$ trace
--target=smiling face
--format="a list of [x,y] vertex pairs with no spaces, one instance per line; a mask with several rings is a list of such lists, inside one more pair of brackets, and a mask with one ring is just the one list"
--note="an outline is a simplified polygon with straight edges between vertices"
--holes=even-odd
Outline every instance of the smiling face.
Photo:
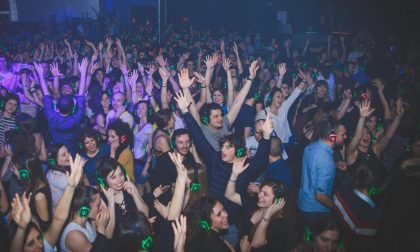
[[59,150],[57,154],[57,164],[60,166],[70,166],[70,154],[68,150],[65,146],[62,146]]
[[147,104],[145,103],[141,103],[137,106],[136,113],[139,118],[145,118],[147,115]]
[[120,138],[117,134],[115,130],[111,129],[109,129],[108,132],[108,143],[113,146],[118,147],[120,143]]
[[176,137],[175,142],[175,146],[177,151],[182,155],[187,155],[189,151],[189,149],[191,145],[191,140],[189,135],[188,134],[184,134]]
[[5,105],[4,110],[5,112],[11,115],[16,112],[18,106],[18,102],[16,100],[12,99],[11,99],[7,101]]
[[272,205],[274,201],[275,195],[271,187],[266,185],[266,186],[261,187],[260,191],[258,194],[258,204],[257,202],[258,207],[262,208],[266,208]]
[[115,111],[116,111],[122,107],[123,107],[124,100],[125,98],[123,94],[119,92],[113,95],[112,102],[112,106]]
[[226,210],[224,209],[223,205],[219,202],[217,202],[212,209],[212,212],[210,216],[211,223],[211,228],[216,231],[224,230],[228,229],[229,225],[228,220],[228,214]]
[[96,140],[94,138],[86,137],[85,136],[84,144],[85,150],[86,148],[87,153],[94,153],[98,150],[98,146]]
[[110,104],[110,98],[108,94],[106,93],[104,93],[101,97],[101,106],[104,108],[108,108]]
[[125,176],[121,168],[119,166],[118,168],[108,174],[106,178],[108,184],[111,189],[119,191],[123,189],[125,181]]
[[224,97],[222,93],[218,90],[217,90],[213,92],[213,101],[218,104],[220,105],[224,103]]

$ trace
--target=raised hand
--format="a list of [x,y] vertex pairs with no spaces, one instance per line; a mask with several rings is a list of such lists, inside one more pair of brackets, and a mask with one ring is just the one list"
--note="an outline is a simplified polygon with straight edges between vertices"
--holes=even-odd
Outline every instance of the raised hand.
[[160,185],[158,187],[157,186],[153,192],[153,196],[156,198],[160,197],[163,193],[167,191],[170,187],[169,185],[164,186]]
[[107,45],[110,46],[111,46],[112,42],[112,39],[109,37],[107,37],[106,40]]
[[41,78],[42,77],[44,72],[42,67],[38,63],[34,61],[33,63],[35,70],[38,74]]
[[232,169],[232,173],[236,174],[234,175],[238,175],[240,174],[248,168],[249,164],[249,163],[245,165],[244,166],[246,159],[245,157],[241,158],[235,158]]
[[363,100],[359,105],[359,109],[360,117],[365,118],[366,118],[371,114],[372,114],[375,109],[374,108],[370,108],[370,101],[368,100]]
[[195,77],[191,79],[189,78],[189,74],[187,69],[185,68],[183,69],[182,69],[178,75],[179,81],[179,85],[180,83],[181,88],[189,88],[191,86],[195,79]]
[[103,47],[103,43],[101,40],[98,45],[98,49],[99,53],[102,51]]
[[228,72],[230,67],[231,67],[231,62],[230,58],[225,58],[223,62],[223,66],[225,71]]
[[170,77],[170,73],[165,69],[167,68],[161,67],[159,69],[159,73],[163,81],[166,82]]
[[77,153],[75,160],[73,161],[71,154],[69,158],[70,160],[71,173],[67,172],[66,173],[68,185],[69,187],[74,188],[78,185],[83,174],[83,168],[85,164],[87,161],[84,159],[78,154]]
[[128,81],[132,88],[134,89],[135,85],[136,85],[139,74],[137,70],[135,68],[132,72],[131,76],[128,79]]
[[50,70],[54,77],[59,77],[60,75],[59,66],[58,68],[58,63],[54,62],[51,64],[50,65]]
[[32,216],[31,211],[29,205],[29,197],[26,197],[24,192],[24,195],[20,198],[18,194],[16,194],[11,204],[12,208],[12,217],[15,222],[18,226],[18,227],[25,230],[30,221]]
[[95,62],[91,68],[89,74],[92,75],[96,72],[95,71],[99,68],[99,66],[98,62]]
[[273,124],[270,114],[268,113],[265,120],[262,124],[262,129],[264,134],[264,138],[266,138],[267,140],[267,136],[268,136],[268,140],[272,132],[274,127]]
[[280,63],[278,67],[279,74],[280,76],[284,76],[286,74],[287,70],[286,63]]
[[87,69],[89,62],[87,58],[83,58],[83,59],[81,63],[78,63],[78,67],[79,71],[82,75],[86,74]]
[[258,61],[257,62],[256,60],[252,62],[249,68],[249,70],[250,78],[253,79],[256,77],[257,72],[258,68],[259,70]]
[[205,79],[203,75],[197,72],[194,72],[194,76],[195,76],[197,81],[200,83],[205,84]]
[[125,64],[121,64],[120,66],[120,70],[121,70],[123,75],[126,76],[128,75],[128,70]]
[[215,57],[215,55],[211,56],[206,56],[206,59],[204,61],[206,65],[207,68],[214,68],[214,67],[217,62],[217,60],[215,60],[216,55]]
[[174,232],[174,252],[184,252],[184,248],[185,244],[187,227],[187,221],[186,216],[182,215],[180,215],[178,219],[177,219],[172,223],[172,227]]
[[147,69],[146,72],[149,77],[150,78],[156,70],[157,69],[155,65],[149,65],[148,67],[148,71]]
[[160,66],[161,67],[163,68],[167,66],[167,59],[164,59],[162,55],[158,55],[160,56],[156,57],[156,60]]
[[279,211],[284,207],[286,202],[284,198],[279,199],[281,200],[276,201],[271,205],[268,207],[265,213],[263,218],[270,219],[271,219],[272,216]]
[[381,79],[377,78],[376,78],[372,80],[373,85],[378,89],[378,92],[382,92],[384,89],[384,85]]
[[108,210],[105,206],[102,206],[101,210],[100,211],[97,215],[95,219],[95,222],[98,232],[104,235],[105,235],[106,231],[106,228],[109,222],[110,218],[110,214]]
[[115,193],[113,189],[111,188],[106,189],[101,186],[103,185],[100,185],[101,189],[105,196],[108,202],[108,206],[110,206],[114,204],[115,202]]
[[220,44],[221,52],[224,52],[225,50],[225,45],[224,40],[220,40]]
[[178,105],[178,106],[182,113],[184,113],[188,112],[189,105],[191,104],[191,103],[184,94],[180,91],[178,92],[177,92],[174,98]]
[[174,152],[175,153],[169,152],[168,153],[170,158],[175,165],[177,170],[178,176],[185,178],[187,177],[187,170],[182,162],[183,160],[183,158],[181,154]]
[[233,50],[236,55],[240,54],[238,52],[238,48],[236,42],[234,42],[233,46]]

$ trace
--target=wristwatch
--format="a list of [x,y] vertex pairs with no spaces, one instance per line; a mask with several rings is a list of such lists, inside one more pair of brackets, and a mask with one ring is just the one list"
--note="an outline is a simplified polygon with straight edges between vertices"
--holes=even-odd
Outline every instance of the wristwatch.
[[252,82],[253,82],[254,79],[250,77],[247,77],[247,81],[248,80]]

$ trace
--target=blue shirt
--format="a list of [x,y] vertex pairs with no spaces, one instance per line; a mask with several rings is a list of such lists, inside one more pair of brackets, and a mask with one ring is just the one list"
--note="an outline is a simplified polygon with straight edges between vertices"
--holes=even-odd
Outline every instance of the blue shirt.
[[293,185],[291,171],[287,161],[283,160],[284,159],[280,159],[276,161],[272,163],[271,163],[267,169],[267,172],[265,178],[267,180],[281,181],[289,191],[293,190]]
[[298,195],[298,207],[305,212],[330,212],[330,209],[326,207],[316,199],[316,194],[323,194],[328,196],[332,196],[333,185],[335,174],[335,163],[333,157],[333,149],[319,139],[305,148],[304,153],[302,167],[302,177],[301,184]]
[[72,154],[75,154],[76,148],[77,135],[81,127],[82,120],[85,109],[85,97],[77,95],[75,96],[76,104],[76,108],[74,112],[67,116],[63,116],[58,112],[54,110],[53,101],[53,97],[50,95],[44,95],[42,100],[44,105],[44,112],[49,124],[50,132],[51,130],[52,142],[53,144],[58,143],[64,144]]
[[101,158],[105,157],[109,157],[110,153],[110,146],[107,144],[102,144],[99,146],[99,150],[98,152],[94,157],[90,157],[84,152],[80,153],[82,157],[86,159],[87,161],[83,168],[84,172],[84,175],[86,175],[88,179],[89,183],[90,186],[94,186],[97,184],[96,171],[96,164]]

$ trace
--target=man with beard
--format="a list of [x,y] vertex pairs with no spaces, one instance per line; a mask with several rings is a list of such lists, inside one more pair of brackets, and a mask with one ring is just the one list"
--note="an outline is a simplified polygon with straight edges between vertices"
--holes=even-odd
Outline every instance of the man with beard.
[[[176,180],[177,175],[177,171],[175,165],[171,160],[169,156],[168,151],[159,156],[157,160],[156,168],[151,171],[150,183],[153,191],[158,186],[172,185]],[[192,168],[196,161],[193,155],[190,151],[191,144],[191,138],[189,130],[185,128],[177,129],[173,132],[170,145],[174,152],[181,154],[183,157],[183,162],[186,168]]]
[[342,146],[344,141],[346,138],[346,129],[344,125],[330,122],[327,121],[319,126],[319,135],[320,139],[306,147],[304,153],[302,167],[302,178],[298,196],[298,204],[302,217],[302,224],[311,226],[315,222],[318,217],[329,213],[334,206],[331,196],[333,191],[333,184],[335,176],[335,164],[333,156],[333,149]]

